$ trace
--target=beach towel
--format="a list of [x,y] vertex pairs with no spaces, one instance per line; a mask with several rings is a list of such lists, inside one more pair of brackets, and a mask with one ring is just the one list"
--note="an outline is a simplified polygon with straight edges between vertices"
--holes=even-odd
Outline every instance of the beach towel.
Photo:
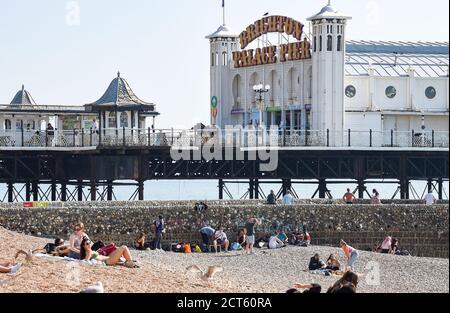
[[44,258],[48,259],[61,261],[72,262],[95,266],[101,265],[99,266],[103,266],[106,265],[102,262],[101,262],[94,260],[87,261],[85,260],[80,260],[67,257],[61,257],[38,253],[33,255],[36,257]]

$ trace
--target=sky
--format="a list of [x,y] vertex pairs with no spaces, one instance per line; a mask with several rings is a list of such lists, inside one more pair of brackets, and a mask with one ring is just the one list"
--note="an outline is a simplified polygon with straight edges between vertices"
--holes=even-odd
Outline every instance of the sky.
[[[209,91],[209,44],[205,36],[215,31],[222,22],[221,0],[38,0],[0,0],[0,104],[8,104],[23,83],[38,104],[69,105],[79,105],[93,102],[100,98],[119,70],[139,98],[156,104],[161,115],[157,122],[157,128],[183,128],[190,127],[199,122],[209,123],[210,96]],[[341,12],[353,17],[347,27],[347,40],[448,41],[449,35],[449,0],[332,0],[332,5]],[[315,14],[326,4],[328,0],[226,0],[226,24],[237,34],[268,11],[272,15],[287,15],[306,24],[306,18]]]

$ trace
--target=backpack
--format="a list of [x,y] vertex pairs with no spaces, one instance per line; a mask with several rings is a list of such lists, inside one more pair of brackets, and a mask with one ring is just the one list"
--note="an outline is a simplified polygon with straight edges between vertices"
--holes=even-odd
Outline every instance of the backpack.
[[182,244],[176,244],[178,245],[173,245],[172,247],[172,251],[175,252],[180,253],[184,252],[184,248]]
[[97,251],[100,255],[107,256],[108,256],[117,249],[117,245],[116,247],[115,243],[111,243],[101,248]]

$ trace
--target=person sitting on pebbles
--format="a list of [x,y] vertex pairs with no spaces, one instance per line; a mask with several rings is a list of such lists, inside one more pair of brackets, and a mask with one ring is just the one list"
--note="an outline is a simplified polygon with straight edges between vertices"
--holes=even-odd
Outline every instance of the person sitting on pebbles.
[[320,258],[319,254],[317,252],[310,260],[308,268],[311,272],[312,271],[323,269],[327,266],[326,265]]
[[219,226],[218,230],[215,232],[214,237],[213,243],[215,251],[217,252],[218,251],[217,249],[218,245],[224,247],[224,251],[228,253],[229,241],[227,238],[227,235],[225,234],[224,229],[222,226]]
[[270,249],[278,249],[286,246],[285,245],[285,244],[282,240],[278,239],[280,238],[276,235],[270,237],[268,247]]
[[331,254],[328,259],[326,263],[326,269],[330,270],[334,272],[339,271],[341,266],[339,262],[334,254]]
[[91,242],[89,238],[84,238],[81,243],[80,250],[80,259],[85,261],[89,261],[93,260],[101,262],[108,266],[113,266],[117,265],[122,257],[125,258],[126,261],[124,265],[129,268],[134,268],[138,267],[133,261],[131,254],[127,246],[123,246],[119,247],[108,256],[103,256],[96,252],[92,250],[91,246]]

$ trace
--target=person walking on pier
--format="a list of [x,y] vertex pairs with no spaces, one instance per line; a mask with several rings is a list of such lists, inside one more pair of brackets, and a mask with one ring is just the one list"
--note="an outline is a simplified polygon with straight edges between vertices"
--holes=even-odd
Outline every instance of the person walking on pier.
[[161,244],[163,234],[165,231],[165,224],[162,216],[160,216],[154,221],[155,229],[155,249],[162,250],[162,242]]
[[53,145],[53,141],[55,133],[54,127],[50,124],[52,123],[48,123],[46,133],[47,131],[47,144],[48,146],[52,146]]
[[343,199],[344,200],[346,204],[353,204],[353,201],[356,199],[354,195],[350,190],[349,188],[348,188],[346,193],[344,194]]

